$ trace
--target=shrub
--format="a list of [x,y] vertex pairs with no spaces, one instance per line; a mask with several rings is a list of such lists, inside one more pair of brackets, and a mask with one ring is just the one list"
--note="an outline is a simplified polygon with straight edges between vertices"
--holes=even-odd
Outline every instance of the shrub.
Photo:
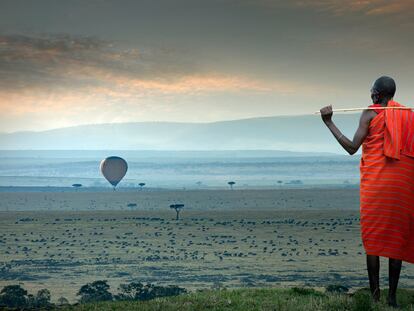
[[147,284],[145,285],[139,282],[133,282],[128,284],[121,284],[119,287],[120,293],[116,297],[117,300],[148,300],[160,297],[175,296],[186,292],[186,290],[175,285],[165,286],[167,287],[152,285],[154,284]]
[[47,289],[42,289],[38,291],[36,296],[35,299],[36,307],[46,307],[51,305],[50,301],[51,299],[51,295],[49,290]]
[[309,288],[293,287],[291,290],[292,293],[296,295],[309,296],[307,295],[320,296],[324,296],[323,294],[315,290],[316,289]]
[[0,293],[0,305],[2,306],[6,306],[12,308],[23,308],[27,306],[28,302],[27,291],[24,289],[19,285],[8,285],[3,288]]
[[61,306],[69,305],[69,303],[68,299],[67,299],[64,297],[59,297],[61,298],[58,298],[57,303],[60,307]]
[[349,290],[349,288],[345,286],[338,284],[330,284],[325,288],[326,290],[326,292],[333,293],[347,293]]
[[27,298],[27,302],[26,304],[29,309],[38,309],[51,307],[53,305],[50,301],[51,297],[49,290],[45,289],[42,289],[37,292],[36,296],[29,294]]
[[90,302],[105,301],[109,301],[113,299],[112,295],[109,291],[110,286],[108,285],[106,280],[99,280],[91,283],[86,284],[81,287],[77,294],[79,296],[81,296],[80,301],[82,303]]

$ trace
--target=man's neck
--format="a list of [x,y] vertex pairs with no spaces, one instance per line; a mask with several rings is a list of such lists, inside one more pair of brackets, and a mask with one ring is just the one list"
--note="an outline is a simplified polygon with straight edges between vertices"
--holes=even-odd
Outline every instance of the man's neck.
[[387,106],[389,101],[393,99],[391,98],[382,98],[384,99],[380,99],[378,102],[378,104],[379,104],[384,107],[385,107]]

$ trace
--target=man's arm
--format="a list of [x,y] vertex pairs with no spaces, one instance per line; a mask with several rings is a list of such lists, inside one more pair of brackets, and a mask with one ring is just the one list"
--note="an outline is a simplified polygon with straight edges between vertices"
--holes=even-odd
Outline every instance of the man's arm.
[[364,110],[360,117],[359,126],[354,136],[352,141],[342,134],[331,119],[333,114],[332,110],[332,106],[328,106],[320,109],[322,119],[326,125],[330,130],[341,146],[351,155],[357,152],[359,148],[368,134],[369,126],[370,122],[375,115],[375,112],[368,110]]

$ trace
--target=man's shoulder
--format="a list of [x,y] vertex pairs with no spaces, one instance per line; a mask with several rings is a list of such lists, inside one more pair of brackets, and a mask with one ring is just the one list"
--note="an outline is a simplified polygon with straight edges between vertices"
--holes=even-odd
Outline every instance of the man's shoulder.
[[361,115],[360,120],[363,121],[370,122],[378,113],[371,109],[366,109],[365,111],[364,109]]
[[407,107],[404,105],[400,104],[400,103],[393,100],[392,100],[388,102],[387,106],[392,107]]

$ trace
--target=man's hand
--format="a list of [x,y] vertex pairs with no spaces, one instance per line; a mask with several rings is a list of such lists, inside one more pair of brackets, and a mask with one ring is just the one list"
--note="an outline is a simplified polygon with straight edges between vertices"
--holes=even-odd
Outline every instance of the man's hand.
[[321,117],[323,121],[323,122],[327,124],[327,123],[331,122],[332,117],[333,113],[332,109],[332,105],[330,105],[325,107],[324,107],[320,109]]

